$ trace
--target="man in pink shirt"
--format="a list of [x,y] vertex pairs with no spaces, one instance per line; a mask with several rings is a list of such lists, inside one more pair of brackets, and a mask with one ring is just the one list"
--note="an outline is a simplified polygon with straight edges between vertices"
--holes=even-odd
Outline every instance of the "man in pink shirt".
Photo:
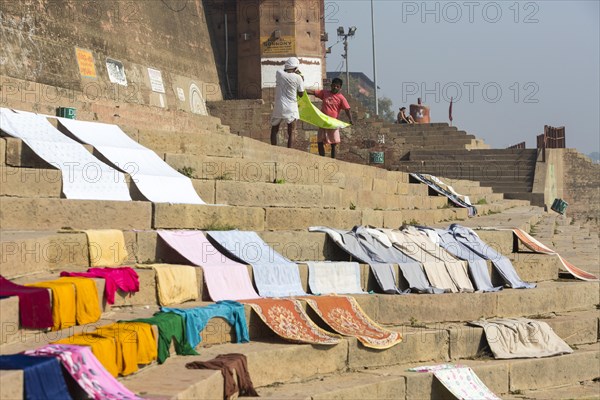
[[[340,92],[343,82],[340,78],[333,78],[330,90],[307,90],[307,93],[315,96],[323,101],[321,111],[327,115],[337,119],[341,110],[344,110],[348,118],[350,124],[354,124],[350,111],[350,107],[345,97]],[[331,157],[335,159],[336,149],[336,144],[341,143],[339,129],[327,129],[319,128],[317,140],[319,155],[325,156],[324,144],[331,144]]]

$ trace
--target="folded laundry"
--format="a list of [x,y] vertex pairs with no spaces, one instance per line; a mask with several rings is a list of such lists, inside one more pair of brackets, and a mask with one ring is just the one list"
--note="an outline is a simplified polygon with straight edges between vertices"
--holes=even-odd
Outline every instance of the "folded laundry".
[[169,308],[163,307],[161,311],[175,313],[180,315],[184,318],[186,329],[186,339],[191,348],[195,348],[202,340],[200,333],[206,326],[208,322],[211,318],[218,317],[225,319],[234,329],[237,343],[249,342],[249,336],[244,308],[243,304],[233,301],[219,301],[217,303],[202,307],[198,307],[186,309],[180,308]]
[[50,300],[50,294],[48,290],[44,288],[29,287],[16,284],[0,276],[0,296],[4,297],[13,296],[18,296],[19,300],[19,318],[20,326],[24,328],[35,329],[45,329],[53,326],[52,311]]
[[24,391],[25,399],[30,400],[71,400],[72,398],[68,390],[61,368],[60,362],[54,357],[36,356],[20,354],[15,354],[11,355],[0,355],[0,370],[23,370],[24,376]]
[[142,400],[137,396],[126,388],[123,384],[116,379],[108,372],[94,355],[89,347],[84,346],[57,344],[50,344],[34,350],[27,351],[26,354],[41,356],[54,356],[59,358],[63,366],[84,391],[92,398],[96,400]]
[[129,267],[119,267],[117,268],[91,268],[86,272],[61,272],[60,276],[76,276],[92,278],[101,278],[105,279],[105,297],[108,304],[114,304],[115,300],[115,293],[120,290],[126,293],[133,293],[139,291],[139,278],[135,270]]
[[72,283],[75,287],[76,309],[76,320],[78,325],[83,325],[95,322],[99,320],[102,313],[99,297],[95,283],[93,279],[82,277],[62,277],[57,280],[60,282]]
[[197,361],[186,364],[186,368],[191,369],[203,369],[220,370],[224,379],[224,400],[232,399],[238,396],[257,397],[259,396],[254,387],[249,372],[245,355],[236,353],[218,355],[215,359],[204,361]]
[[195,268],[191,266],[163,264],[143,264],[136,267],[148,269],[151,268],[155,271],[156,277],[157,289],[159,302],[161,306],[165,306],[182,303],[186,301],[198,299],[199,287]]
[[356,337],[365,347],[380,349],[386,349],[394,346],[402,341],[402,337],[399,332],[388,330],[382,327],[370,319],[364,312],[353,297],[347,296],[314,296],[303,298],[309,305],[323,320],[327,324],[337,332],[343,335]]
[[126,246],[123,232],[120,230],[108,229],[102,230],[85,230],[88,242],[88,248],[91,267],[110,267],[121,266],[129,257]]
[[339,335],[333,334],[318,327],[307,315],[299,301],[294,299],[276,299],[264,298],[262,299],[245,300],[241,303],[249,304],[267,326],[274,332],[281,337],[295,342],[324,345],[334,345],[339,343],[340,339]]
[[76,325],[76,294],[75,287],[72,283],[56,280],[54,281],[49,281],[26,284],[26,286],[50,289],[52,293],[52,315],[53,323],[52,330],[58,330],[67,328]]
[[195,265],[202,267],[207,288],[212,301],[250,299],[259,298],[252,284],[246,265],[232,260],[220,252],[209,242],[201,231],[166,231],[162,230],[157,232],[161,239],[182,256]]

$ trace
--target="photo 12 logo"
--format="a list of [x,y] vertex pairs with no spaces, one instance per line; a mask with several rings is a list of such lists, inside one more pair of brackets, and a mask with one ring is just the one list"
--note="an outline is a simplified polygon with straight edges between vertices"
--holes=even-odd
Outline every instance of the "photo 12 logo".
[[425,103],[438,103],[443,102],[448,104],[452,98],[454,103],[464,101],[471,103],[482,101],[488,103],[496,103],[500,101],[504,98],[515,103],[535,104],[539,103],[538,94],[540,90],[539,85],[535,82],[519,82],[501,83],[492,81],[484,82],[469,81],[465,82],[402,82],[402,102],[406,103],[416,98],[422,98]]
[[525,23],[530,24],[539,22],[538,15],[540,8],[538,2],[500,2],[490,1],[486,2],[474,1],[455,2],[453,1],[423,1],[419,2],[413,1],[404,1],[402,4],[402,23],[417,21],[424,23],[457,23],[464,22],[473,23],[477,22],[496,23],[505,20],[509,20],[515,23]]

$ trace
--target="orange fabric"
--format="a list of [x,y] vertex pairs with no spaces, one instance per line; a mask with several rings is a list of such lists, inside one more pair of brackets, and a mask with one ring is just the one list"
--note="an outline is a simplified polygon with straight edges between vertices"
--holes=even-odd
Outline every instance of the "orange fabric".
[[91,347],[92,352],[109,373],[114,377],[117,377],[119,373],[119,367],[117,361],[118,357],[117,350],[114,339],[100,336],[93,334],[78,334],[52,343],[55,344],[78,345]]
[[278,335],[282,337],[296,342],[326,345],[333,345],[340,342],[339,336],[326,331],[318,327],[308,316],[302,307],[299,301],[291,299],[276,299],[264,298],[262,299],[245,300],[241,302],[252,306],[253,310],[257,313],[266,325]]
[[95,281],[93,279],[82,277],[61,277],[56,281],[71,283],[75,286],[76,304],[76,319],[78,325],[83,325],[95,322],[99,320],[102,313],[99,298]]
[[403,338],[399,332],[391,331],[383,328],[369,318],[360,307],[354,298],[346,296],[314,296],[316,297],[304,298],[312,309],[332,328],[337,332],[343,335],[356,337],[364,346],[372,348],[383,349],[389,348],[401,342]]
[[27,284],[24,286],[33,287],[37,287],[50,289],[52,292],[52,309],[53,325],[52,330],[54,331],[68,328],[72,326],[76,325],[76,297],[75,286],[71,283],[56,280],[54,281],[49,281]]

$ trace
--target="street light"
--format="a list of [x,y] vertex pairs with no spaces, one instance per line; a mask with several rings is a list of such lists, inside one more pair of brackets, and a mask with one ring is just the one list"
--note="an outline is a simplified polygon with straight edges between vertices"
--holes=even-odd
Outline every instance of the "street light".
[[349,72],[348,48],[348,37],[353,37],[357,29],[355,26],[350,27],[346,34],[344,28],[340,26],[337,29],[337,33],[338,37],[343,38],[344,46],[344,54],[341,56],[345,59],[346,65],[346,82],[348,93],[350,93]]

